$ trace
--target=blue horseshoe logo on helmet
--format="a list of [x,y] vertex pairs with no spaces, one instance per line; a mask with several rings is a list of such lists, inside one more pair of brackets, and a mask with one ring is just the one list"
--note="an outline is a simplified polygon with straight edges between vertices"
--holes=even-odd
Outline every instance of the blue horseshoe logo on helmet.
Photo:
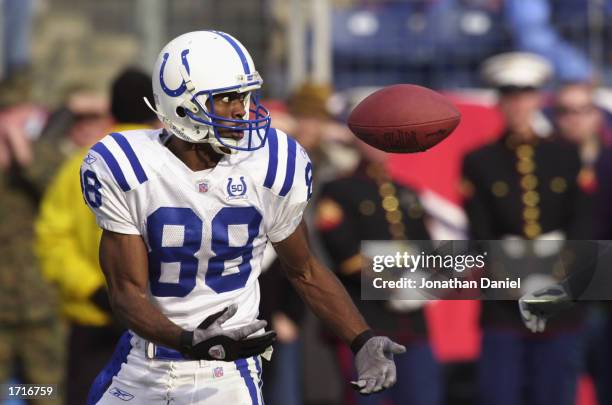
[[[186,85],[184,79],[180,86],[174,90],[169,88],[164,81],[164,72],[165,66],[169,57],[169,53],[165,53],[163,56],[163,60],[160,68],[159,77],[161,86],[164,92],[169,96],[173,97],[177,97],[184,93],[186,89]],[[190,72],[190,68],[187,60],[187,56],[189,52],[189,49],[186,49],[181,52],[181,57],[182,63],[189,74]]]

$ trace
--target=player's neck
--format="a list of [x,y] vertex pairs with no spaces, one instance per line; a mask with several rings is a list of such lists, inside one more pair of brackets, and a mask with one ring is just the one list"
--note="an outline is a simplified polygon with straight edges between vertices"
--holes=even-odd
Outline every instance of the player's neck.
[[186,165],[191,171],[199,171],[214,168],[224,155],[218,153],[213,150],[210,144],[204,143],[199,144],[195,143],[190,143],[173,136],[166,145],[170,151]]

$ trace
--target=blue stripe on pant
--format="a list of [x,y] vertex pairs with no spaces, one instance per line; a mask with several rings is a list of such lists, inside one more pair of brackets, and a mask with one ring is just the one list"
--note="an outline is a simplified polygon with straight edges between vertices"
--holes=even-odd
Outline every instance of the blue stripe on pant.
[[239,359],[235,361],[236,366],[248,389],[251,400],[253,405],[259,405],[258,395],[258,391],[249,369],[247,359]]
[[123,364],[127,361],[127,357],[130,352],[132,347],[130,342],[132,335],[126,331],[119,340],[114,353],[109,362],[105,367],[98,375],[94,381],[90,390],[87,400],[87,405],[95,405],[101,398],[112,382],[113,377],[118,374]]

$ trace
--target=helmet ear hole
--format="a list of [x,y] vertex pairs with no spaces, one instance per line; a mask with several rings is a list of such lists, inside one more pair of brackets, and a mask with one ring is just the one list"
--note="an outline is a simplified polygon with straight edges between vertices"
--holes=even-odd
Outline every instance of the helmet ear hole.
[[176,112],[177,116],[181,117],[182,118],[186,117],[186,113],[184,107],[180,106],[176,107]]

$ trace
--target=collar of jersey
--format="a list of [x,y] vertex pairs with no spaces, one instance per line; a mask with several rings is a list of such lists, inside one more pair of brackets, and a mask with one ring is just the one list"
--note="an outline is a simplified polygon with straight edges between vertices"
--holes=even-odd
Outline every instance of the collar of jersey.
[[224,154],[215,167],[198,171],[194,171],[191,169],[178,157],[162,142],[161,137],[158,137],[158,142],[160,147],[163,148],[165,154],[170,161],[179,162],[180,169],[190,175],[197,176],[210,175],[219,167],[224,165],[229,164],[229,160],[232,155],[228,155]]

